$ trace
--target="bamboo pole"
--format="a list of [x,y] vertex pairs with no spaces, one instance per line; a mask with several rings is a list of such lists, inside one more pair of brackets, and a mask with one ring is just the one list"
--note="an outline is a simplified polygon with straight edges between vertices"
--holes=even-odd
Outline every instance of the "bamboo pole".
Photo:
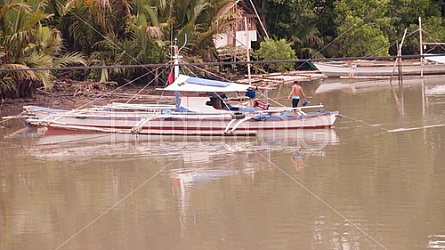
[[423,54],[423,45],[422,28],[421,17],[419,17],[419,37],[420,51],[421,69],[421,75],[422,87],[421,85],[422,91],[422,115],[424,116],[426,112],[425,97],[425,90],[423,74],[424,65]]

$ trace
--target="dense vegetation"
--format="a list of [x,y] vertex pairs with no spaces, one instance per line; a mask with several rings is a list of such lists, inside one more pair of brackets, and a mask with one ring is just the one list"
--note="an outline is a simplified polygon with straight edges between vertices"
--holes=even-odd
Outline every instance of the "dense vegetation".
[[[108,65],[135,65],[160,64],[169,62],[172,38],[177,37],[182,45],[187,33],[187,45],[181,53],[188,62],[208,62],[217,60],[217,54],[213,44],[213,35],[226,29],[237,20],[239,14],[233,12],[234,0],[131,0],[127,1],[107,0],[0,0],[0,70],[0,98],[29,96],[36,87],[42,86],[50,88],[54,78],[67,78],[99,81],[112,80],[121,84],[136,79],[142,82],[149,81],[166,68],[143,67],[104,69],[91,69],[71,71],[51,70],[59,67],[79,65],[93,66]],[[252,54],[258,59],[280,59],[274,51],[281,52],[285,60],[290,57],[301,58],[370,56],[386,56],[395,52],[397,40],[401,40],[404,30],[408,28],[408,34],[417,34],[418,17],[422,17],[425,42],[445,41],[445,3],[440,0],[352,0],[348,1],[322,0],[297,1],[293,0],[244,0],[237,4],[253,14],[256,10],[263,21],[265,29],[259,28],[260,36],[264,41],[260,50]],[[409,36],[404,46],[404,53],[419,53],[418,36]],[[267,67],[268,71],[288,69],[289,65]],[[41,67],[45,70],[25,70]],[[271,40],[265,39],[267,34]]]

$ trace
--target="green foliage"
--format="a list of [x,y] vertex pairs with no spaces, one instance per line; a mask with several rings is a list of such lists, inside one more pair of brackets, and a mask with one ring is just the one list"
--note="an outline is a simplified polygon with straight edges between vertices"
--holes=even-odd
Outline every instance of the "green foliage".
[[272,0],[256,0],[254,5],[259,6],[260,12],[260,16],[266,21],[266,25],[268,28],[268,32],[271,33],[271,37],[275,37],[277,39],[284,38],[289,41],[293,37],[298,37],[298,34],[303,30],[305,30],[308,24],[313,26],[314,22],[317,18],[316,11],[314,7],[316,1],[312,0],[306,1],[294,1]]
[[422,20],[423,40],[424,42],[435,43],[443,43],[445,40],[445,19],[444,17],[432,16],[433,17],[426,18]]
[[[253,54],[263,60],[291,60],[296,59],[295,55],[295,51],[291,48],[291,44],[284,39],[276,40],[271,39],[267,39],[260,43],[260,49]],[[293,70],[294,66],[292,62],[285,63],[269,64],[268,68],[273,71],[283,72]]]
[[385,16],[388,8],[389,0],[370,0],[366,1],[360,0],[352,0],[347,2],[342,1],[336,2],[335,9],[337,13],[337,17],[336,21],[338,25],[337,29],[340,37],[337,42],[341,55],[354,57],[355,56],[385,56],[389,55],[389,50],[390,44],[387,35],[384,34],[383,30],[389,26],[390,20]]
[[[0,0],[0,53],[1,67],[11,69],[26,69],[38,67],[58,67],[86,63],[80,53],[88,56],[89,65],[115,65],[164,63],[170,59],[171,38],[177,37],[181,46],[187,34],[187,45],[181,52],[186,62],[206,62],[216,60],[216,50],[213,44],[213,35],[233,28],[230,26],[241,19],[241,13],[234,11],[234,0],[131,0],[127,1],[113,0],[106,1],[90,0]],[[432,0],[310,0],[304,1],[288,0],[252,0],[256,8],[251,7],[250,1],[237,1],[238,6],[250,14],[257,10],[266,30],[257,22],[260,41],[267,37],[266,33],[274,39],[264,41],[255,56],[265,60],[280,60],[300,58],[358,56],[385,56],[395,51],[395,44],[401,39],[405,28],[412,35],[406,38],[403,50],[404,54],[419,53],[418,24],[418,16],[423,17],[424,42],[445,42],[444,1]],[[65,76],[70,73],[42,71],[14,71],[0,74],[0,95],[25,96],[38,86],[51,87],[52,80],[61,74]],[[77,71],[74,76],[80,79],[109,80],[121,83],[138,78],[152,69],[114,69],[84,72]],[[285,71],[293,69],[293,63],[264,65],[262,69],[254,65],[255,70]]]
[[[265,22],[270,36],[277,40],[283,38],[291,42],[292,46],[299,58],[304,58],[319,57],[318,51],[322,49],[330,38],[334,29],[326,30],[327,36],[321,33],[319,28],[327,28],[330,26],[324,25],[317,25],[323,21],[332,25],[332,17],[328,13],[324,12],[328,7],[320,9],[321,4],[327,5],[326,1],[322,2],[314,0],[304,1],[261,0],[256,0],[254,5],[259,6],[260,16]],[[266,33],[260,29],[259,34]],[[331,50],[326,50],[329,52],[334,52]]]
[[[422,32],[423,36],[422,39],[424,43],[443,43],[445,40],[445,17],[440,17],[435,16],[423,19],[422,20]],[[409,51],[414,51],[418,54],[420,50],[420,42],[418,28],[419,30],[419,26],[416,22],[415,24],[411,24],[408,28],[408,30],[412,35],[407,38],[404,44],[404,48]],[[438,52],[442,53],[445,50],[444,45],[437,44],[439,45],[432,45],[424,46],[424,53],[438,53],[433,50],[442,48]]]
[[10,1],[2,2],[0,9],[0,46],[4,51],[1,55],[2,68],[18,70],[0,73],[0,90],[3,96],[13,97],[17,96],[21,97],[31,95],[35,88],[42,85],[47,88],[51,88],[54,74],[48,70],[41,70],[35,71],[29,70],[23,71],[27,69],[46,67],[58,67],[72,63],[84,63],[83,58],[76,54],[61,55],[62,45],[62,39],[59,31],[55,28],[43,25],[52,15],[45,13],[44,8],[47,4],[47,1],[41,1],[32,0],[24,2],[16,2]]
[[179,44],[183,44],[185,35],[187,35],[187,46],[183,51],[185,58],[195,62],[202,61],[214,61],[216,58],[216,50],[214,47],[213,38],[217,33],[219,31],[223,31],[228,29],[230,25],[234,23],[237,17],[233,11],[233,1],[227,0],[212,0],[208,1],[200,0],[180,0],[174,2],[172,16],[175,21],[174,26],[174,34],[179,40]]

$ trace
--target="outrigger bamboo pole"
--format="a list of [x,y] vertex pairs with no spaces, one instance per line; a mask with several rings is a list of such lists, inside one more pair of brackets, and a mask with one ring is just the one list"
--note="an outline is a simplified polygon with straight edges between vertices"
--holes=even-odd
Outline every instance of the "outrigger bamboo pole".
[[419,17],[419,36],[420,52],[421,69],[421,77],[423,78],[424,61],[423,58],[423,43],[422,30],[421,17]]
[[402,78],[401,75],[401,61],[402,47],[406,36],[407,30],[406,28],[403,37],[401,43],[397,45],[398,47],[397,56],[396,60],[394,64],[393,72],[390,79],[390,85],[395,99],[398,106],[400,107],[401,105],[398,97],[394,89],[392,82],[394,72],[397,65],[398,64],[399,85],[399,89],[401,88],[400,83]]

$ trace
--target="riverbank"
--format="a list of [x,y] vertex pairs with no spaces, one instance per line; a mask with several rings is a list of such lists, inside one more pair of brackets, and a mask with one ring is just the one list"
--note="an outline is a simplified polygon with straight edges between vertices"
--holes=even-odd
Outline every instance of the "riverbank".
[[[23,106],[30,105],[65,108],[80,107],[87,105],[100,105],[112,102],[125,102],[132,98],[132,102],[156,102],[166,104],[172,104],[174,101],[172,96],[164,96],[160,98],[160,91],[156,91],[155,86],[143,87],[145,86],[127,85],[119,88],[115,82],[99,83],[101,82],[86,82],[63,79],[55,82],[54,87],[50,90],[38,89],[35,93],[33,97],[2,100],[0,104],[0,117],[5,116],[16,115],[21,112]],[[294,81],[305,82],[316,81],[325,77],[317,71],[292,71],[291,72],[256,75],[252,75],[250,80],[245,76],[240,76],[241,80],[237,80],[238,83],[251,84],[255,86],[259,86],[271,88],[277,88],[281,85],[286,84],[290,84]]]
[[159,97],[159,91],[155,91],[155,87],[149,87],[145,88],[140,86],[132,85],[128,85],[123,87],[119,87],[113,82],[104,83],[92,82],[80,82],[69,80],[63,80],[55,83],[54,87],[50,90],[38,89],[35,93],[33,97],[24,98],[8,99],[2,100],[0,108],[0,117],[17,115],[22,111],[22,107],[28,105],[32,105],[57,108],[67,108],[80,107],[88,105],[101,105],[112,102],[125,102],[131,99],[134,102],[147,102],[160,101],[160,103],[173,103],[173,97],[169,96]]

